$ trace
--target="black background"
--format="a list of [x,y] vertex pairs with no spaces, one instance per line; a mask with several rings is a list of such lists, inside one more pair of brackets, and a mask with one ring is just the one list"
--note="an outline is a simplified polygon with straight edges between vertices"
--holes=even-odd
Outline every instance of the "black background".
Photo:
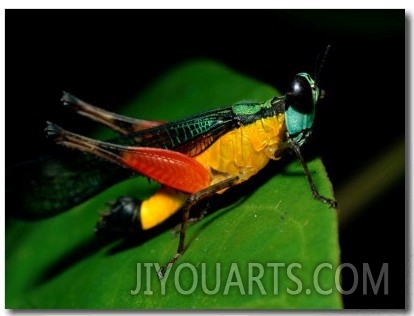
[[[6,167],[20,161],[36,157],[53,150],[52,145],[45,140],[43,129],[46,120],[57,122],[70,129],[76,123],[76,131],[86,134],[96,126],[73,116],[66,124],[67,115],[59,105],[61,90],[66,90],[94,104],[110,110],[131,100],[142,90],[171,66],[194,57],[206,57],[215,59],[239,71],[275,86],[281,91],[285,91],[290,77],[301,70],[314,74],[319,56],[323,54],[328,43],[332,46],[323,68],[320,84],[329,94],[318,114],[311,150],[322,157],[335,188],[340,187],[357,170],[362,169],[388,146],[405,137],[405,29],[407,21],[403,10],[81,10],[6,10]],[[389,294],[363,295],[361,279],[355,294],[343,296],[345,308],[404,308],[406,296],[405,269],[405,178],[401,177],[400,181],[373,203],[358,217],[340,231],[341,262],[352,263],[361,273],[363,262],[369,263],[374,276],[378,275],[383,262],[389,263]],[[354,281],[352,274],[344,270],[343,289],[350,289]]]

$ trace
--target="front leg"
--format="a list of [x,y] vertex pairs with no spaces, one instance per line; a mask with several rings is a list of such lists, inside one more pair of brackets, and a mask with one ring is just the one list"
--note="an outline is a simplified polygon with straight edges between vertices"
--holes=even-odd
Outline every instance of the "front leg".
[[306,177],[311,189],[313,196],[318,200],[322,202],[330,205],[330,207],[336,208],[338,203],[334,200],[325,197],[319,194],[319,193],[316,187],[312,178],[306,162],[304,158],[301,153],[300,149],[299,144],[295,142],[292,138],[288,138],[289,145],[292,150],[293,150],[300,161],[304,171]]

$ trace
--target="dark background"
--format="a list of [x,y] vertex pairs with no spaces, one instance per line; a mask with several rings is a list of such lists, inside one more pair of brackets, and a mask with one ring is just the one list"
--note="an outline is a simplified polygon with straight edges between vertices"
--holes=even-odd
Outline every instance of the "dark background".
[[[45,138],[43,130],[47,119],[70,128],[76,125],[76,131],[86,134],[96,126],[70,116],[59,106],[61,91],[66,90],[94,104],[110,110],[131,100],[142,90],[171,66],[194,57],[209,57],[285,91],[290,77],[297,72],[304,71],[313,74],[328,44],[332,45],[322,70],[320,84],[328,93],[317,115],[314,137],[307,149],[311,154],[322,156],[335,190],[340,190],[354,175],[368,167],[389,146],[405,138],[405,64],[405,29],[407,22],[404,10],[116,10],[6,10],[6,167],[51,152],[53,147]],[[358,269],[359,283],[355,294],[343,296],[345,308],[404,308],[406,296],[405,269],[405,177],[402,173],[381,195],[340,228],[341,262],[353,264]],[[377,296],[370,291],[364,296],[362,289],[362,265],[368,262],[375,279],[384,263],[388,262],[389,295],[383,295],[383,283]],[[348,269],[344,269],[343,288],[348,291],[355,280]]]

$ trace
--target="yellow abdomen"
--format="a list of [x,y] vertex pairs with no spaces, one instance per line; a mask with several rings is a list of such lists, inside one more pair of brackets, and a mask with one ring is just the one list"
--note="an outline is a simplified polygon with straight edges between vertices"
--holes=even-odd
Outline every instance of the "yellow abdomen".
[[260,119],[248,125],[240,127],[227,133],[221,137],[203,152],[194,158],[210,171],[212,179],[211,184],[214,184],[230,176],[239,176],[239,182],[243,182],[259,171],[268,163],[269,159],[278,159],[274,157],[275,150],[279,149],[284,137],[285,130],[284,117],[284,113],[277,116]]

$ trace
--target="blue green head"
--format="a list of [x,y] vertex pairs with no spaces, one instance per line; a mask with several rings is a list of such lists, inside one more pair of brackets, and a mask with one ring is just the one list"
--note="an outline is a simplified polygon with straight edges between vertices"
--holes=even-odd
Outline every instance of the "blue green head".
[[290,88],[285,97],[285,118],[286,128],[291,138],[301,145],[305,142],[306,138],[310,135],[314,120],[315,114],[315,107],[320,95],[320,90],[310,75],[306,73],[298,73],[293,79]]

